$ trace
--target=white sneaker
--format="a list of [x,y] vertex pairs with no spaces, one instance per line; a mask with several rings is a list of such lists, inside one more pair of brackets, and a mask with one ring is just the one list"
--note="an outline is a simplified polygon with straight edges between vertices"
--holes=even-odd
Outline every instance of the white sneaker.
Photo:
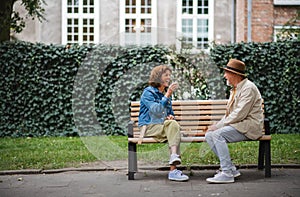
[[171,154],[169,162],[170,165],[180,165],[181,163],[181,158],[180,160],[179,155],[175,154]]
[[233,170],[232,173],[233,177],[236,178],[240,176],[242,174],[237,170]]
[[[232,170],[231,172],[234,178],[236,178],[240,176],[242,174],[237,170]],[[216,173],[217,174],[221,172],[221,170],[217,170]]]
[[168,179],[174,181],[185,181],[189,180],[189,177],[186,175],[182,173],[182,171],[175,169],[171,171],[170,171],[168,175]]
[[232,183],[234,182],[234,178],[232,174],[230,173],[226,173],[221,171],[213,177],[212,178],[208,178],[205,180],[211,183]]

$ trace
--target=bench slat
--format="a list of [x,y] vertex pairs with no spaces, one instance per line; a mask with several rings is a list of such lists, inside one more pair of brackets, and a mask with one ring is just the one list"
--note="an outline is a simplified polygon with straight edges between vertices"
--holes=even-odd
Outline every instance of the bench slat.
[[[181,137],[181,142],[186,142],[184,143],[188,142],[192,143],[193,142],[205,142],[205,138],[204,136],[198,137],[193,137],[187,136],[189,137]],[[142,143],[157,143],[157,141],[153,138],[149,137],[145,137],[142,139]],[[265,135],[263,136],[257,140],[260,141],[264,141],[269,140],[267,141],[271,140],[271,136],[269,135]],[[139,139],[138,137],[133,137],[135,138],[128,138],[128,140],[129,142],[138,143]],[[250,141],[252,141],[251,139]]]

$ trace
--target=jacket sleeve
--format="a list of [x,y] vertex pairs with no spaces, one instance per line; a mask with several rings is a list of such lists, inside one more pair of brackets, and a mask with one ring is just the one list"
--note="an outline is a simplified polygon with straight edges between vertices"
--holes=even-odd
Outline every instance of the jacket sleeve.
[[160,100],[159,98],[155,96],[155,93],[150,92],[152,91],[145,90],[143,94],[141,98],[141,99],[146,106],[150,111],[151,112],[155,114],[160,114],[164,112],[167,105],[169,101],[169,98],[164,97]]

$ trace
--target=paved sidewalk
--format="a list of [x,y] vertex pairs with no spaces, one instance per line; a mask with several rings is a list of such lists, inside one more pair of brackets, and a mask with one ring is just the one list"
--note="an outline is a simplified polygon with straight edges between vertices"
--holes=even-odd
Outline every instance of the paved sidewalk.
[[104,171],[69,171],[57,173],[41,174],[26,174],[0,175],[0,197],[84,197],[152,197],[182,197],[204,197],[209,196],[232,197],[257,197],[262,196],[269,197],[293,197],[300,196],[300,168],[272,168],[272,178],[264,178],[264,171],[259,171],[255,169],[241,169],[242,176],[237,179],[235,183],[229,184],[208,184],[205,179],[213,175],[216,170],[199,170],[183,171],[191,176],[189,182],[174,182],[167,180],[167,175],[168,171],[152,170],[142,169],[136,176],[136,180],[129,181],[126,176],[127,170],[123,169]]

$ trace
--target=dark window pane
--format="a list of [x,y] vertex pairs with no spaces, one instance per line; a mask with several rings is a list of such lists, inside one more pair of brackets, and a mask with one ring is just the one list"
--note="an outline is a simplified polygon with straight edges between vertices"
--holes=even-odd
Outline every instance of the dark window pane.
[[204,5],[202,5],[202,0],[198,0],[198,5],[199,7]]
[[208,0],[204,0],[204,6],[208,6]]
[[208,8],[204,8],[204,14],[208,14]]
[[204,14],[202,12],[202,8],[198,8],[198,14]]

